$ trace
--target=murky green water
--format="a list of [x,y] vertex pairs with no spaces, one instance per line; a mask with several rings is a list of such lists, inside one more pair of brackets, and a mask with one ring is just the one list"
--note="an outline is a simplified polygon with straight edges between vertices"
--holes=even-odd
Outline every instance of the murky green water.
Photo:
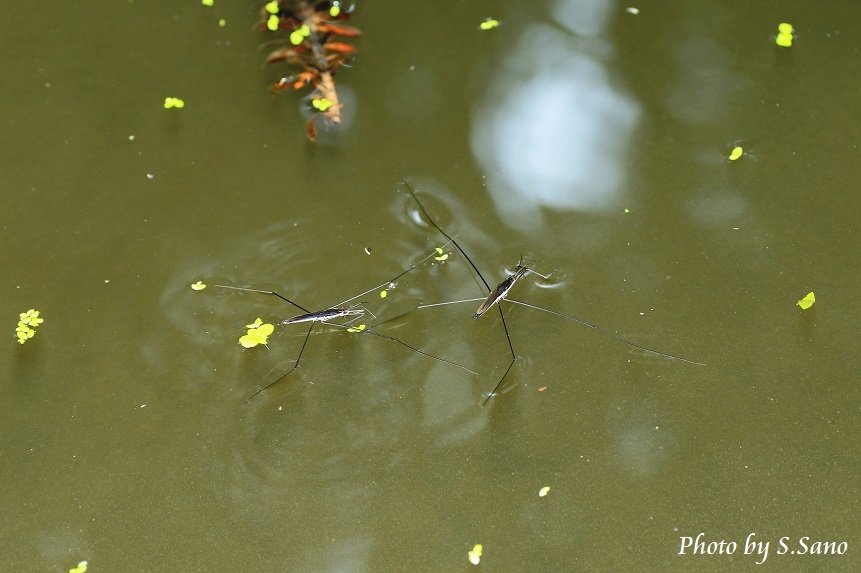
[[[859,39],[850,26],[861,14],[852,1],[823,5],[731,2],[646,2],[632,15],[624,5],[589,0],[548,2],[362,3],[352,22],[363,30],[358,61],[338,76],[345,104],[346,124],[313,146],[304,140],[299,94],[270,98],[265,88],[278,71],[261,68],[263,35],[252,30],[260,6],[241,2],[124,2],[111,5],[51,1],[10,6],[4,17],[2,156],[3,313],[9,342],[1,344],[0,555],[10,571],[65,571],[88,559],[90,571],[471,571],[466,553],[480,542],[482,571],[751,570],[762,557],[744,554],[747,537],[770,542],[766,566],[780,570],[857,570],[861,401],[858,376],[857,248],[861,216],[857,195]],[[216,283],[274,290],[313,310],[333,305],[389,280],[444,241],[433,229],[417,222],[415,205],[398,182],[406,177],[493,287],[523,256],[550,279],[527,275],[510,296],[587,320],[635,343],[706,363],[698,366],[639,352],[567,320],[520,306],[503,307],[517,360],[500,394],[481,406],[511,360],[498,312],[472,321],[475,302],[423,309],[377,331],[476,371],[477,376],[377,337],[319,328],[310,336],[299,370],[249,402],[247,397],[292,366],[308,329],[279,325],[268,346],[243,351],[236,340],[257,316],[274,323],[297,312],[273,297],[216,289]],[[375,292],[358,298],[383,321],[418,304],[483,296],[462,258],[416,267],[383,302]],[[703,532],[705,542],[737,542],[734,555],[679,555],[681,538]],[[46,319],[24,346],[13,341],[15,317],[32,307]],[[848,544],[842,556],[798,555],[803,538]],[[772,38],[783,20],[796,26],[795,46],[778,49]],[[738,139],[750,154],[734,163],[725,159]],[[806,312],[794,304],[811,290],[818,302]],[[187,101],[180,111],[161,108],[167,95]],[[504,23],[488,33],[476,27],[488,15]],[[188,286],[199,279],[211,286],[197,293]],[[795,554],[779,555],[781,537]]]

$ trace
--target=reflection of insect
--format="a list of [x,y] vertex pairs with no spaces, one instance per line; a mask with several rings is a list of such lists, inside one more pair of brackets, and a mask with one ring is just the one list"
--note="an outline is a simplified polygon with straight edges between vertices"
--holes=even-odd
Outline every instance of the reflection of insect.
[[431,304],[420,305],[417,309],[467,302],[483,300],[472,318],[477,319],[488,311],[493,304],[497,305],[511,355],[511,361],[499,381],[485,400],[484,405],[496,394],[517,358],[505,320],[504,314],[499,303],[503,300],[545,312],[583,325],[593,329],[613,339],[629,346],[673,359],[699,365],[704,364],[673,355],[648,348],[623,339],[591,323],[558,312],[525,302],[506,298],[516,281],[531,271],[545,278],[549,278],[523,265],[521,260],[517,265],[514,273],[510,275],[494,289],[491,288],[471,259],[455,240],[446,233],[433,219],[419,200],[407,181],[403,181],[406,188],[430,224],[435,228],[453,244],[477,274],[489,293],[486,299],[471,299]]
[[[317,311],[310,311],[275,291],[268,291],[223,285],[216,285],[222,288],[276,296],[302,311],[302,314],[280,321],[284,325],[311,322],[295,362],[291,368],[276,379],[251,395],[249,400],[282,380],[299,367],[300,361],[312,331],[316,323],[339,327],[353,333],[369,334],[396,343],[428,358],[466,370],[472,374],[476,373],[457,363],[432,355],[393,337],[366,329],[364,324],[357,327],[349,326],[367,312],[373,315],[360,304],[344,306],[348,303],[376,290],[384,287],[393,288],[397,280],[413,270],[436,254],[436,249],[420,261],[395,277],[361,293],[323,310]],[[354,317],[346,323],[330,322],[335,319]],[[383,290],[381,294],[387,292]]]

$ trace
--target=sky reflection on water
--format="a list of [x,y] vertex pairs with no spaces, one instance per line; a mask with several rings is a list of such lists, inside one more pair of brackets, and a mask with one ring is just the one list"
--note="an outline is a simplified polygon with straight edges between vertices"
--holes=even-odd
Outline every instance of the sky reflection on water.
[[[509,53],[487,90],[488,95],[475,110],[472,128],[472,150],[487,174],[487,187],[500,215],[509,226],[522,229],[536,228],[542,223],[541,208],[574,211],[604,211],[618,204],[622,198],[626,163],[633,133],[640,113],[639,105],[619,85],[608,68],[609,48],[601,39],[602,29],[597,18],[592,26],[581,23],[580,29],[592,36],[576,35],[546,24],[533,24],[523,29],[518,43]],[[565,23],[570,7],[561,2],[555,12]]]

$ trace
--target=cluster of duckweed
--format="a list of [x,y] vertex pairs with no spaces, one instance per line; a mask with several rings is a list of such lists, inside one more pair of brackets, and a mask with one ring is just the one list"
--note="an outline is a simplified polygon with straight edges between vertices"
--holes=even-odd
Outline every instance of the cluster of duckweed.
[[40,317],[40,312],[34,309],[29,309],[29,310],[19,315],[19,320],[16,329],[16,335],[17,341],[21,344],[23,344],[35,335],[35,329],[44,322],[44,319]]

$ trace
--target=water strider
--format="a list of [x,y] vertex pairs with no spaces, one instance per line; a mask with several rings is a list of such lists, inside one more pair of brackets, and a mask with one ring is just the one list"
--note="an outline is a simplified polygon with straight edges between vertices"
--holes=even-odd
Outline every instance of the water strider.
[[501,300],[505,299],[508,293],[513,287],[516,281],[521,278],[526,274],[530,272],[537,274],[543,278],[548,279],[550,275],[543,275],[521,264],[522,258],[516,266],[515,273],[511,275],[497,286],[484,301],[476,311],[473,318],[477,319],[487,311],[492,305],[497,303]]
[[[311,322],[294,365],[275,380],[258,390],[247,399],[249,400],[282,380],[299,367],[301,358],[315,325],[319,323],[346,329],[350,332],[368,334],[396,343],[428,358],[463,369],[475,375],[477,373],[457,363],[430,354],[412,346],[396,338],[361,327],[350,327],[350,324],[363,316],[365,312],[372,313],[360,304],[345,307],[344,305],[378,289],[391,285],[395,285],[396,281],[439,253],[436,249],[420,261],[395,277],[361,293],[323,310],[317,311],[311,311],[277,292],[224,285],[215,285],[222,288],[275,296],[304,312],[304,313],[281,321],[283,325]],[[335,319],[353,317],[349,322],[343,323],[330,322]]]
[[405,187],[431,225],[435,228],[453,244],[477,274],[489,293],[485,299],[480,298],[421,305],[417,309],[467,302],[483,301],[472,317],[477,319],[484,314],[495,304],[498,308],[511,355],[511,361],[500,379],[494,388],[484,401],[484,406],[494,396],[517,359],[502,309],[499,302],[504,300],[508,302],[548,313],[558,317],[573,321],[593,329],[600,333],[626,345],[642,350],[669,358],[697,365],[705,364],[643,346],[626,340],[596,325],[574,317],[549,309],[507,297],[516,282],[528,273],[532,272],[547,279],[549,276],[542,275],[522,264],[522,257],[516,266],[515,272],[511,274],[494,289],[490,288],[480,271],[460,245],[441,228],[430,215],[418,198],[408,182],[403,180]]

